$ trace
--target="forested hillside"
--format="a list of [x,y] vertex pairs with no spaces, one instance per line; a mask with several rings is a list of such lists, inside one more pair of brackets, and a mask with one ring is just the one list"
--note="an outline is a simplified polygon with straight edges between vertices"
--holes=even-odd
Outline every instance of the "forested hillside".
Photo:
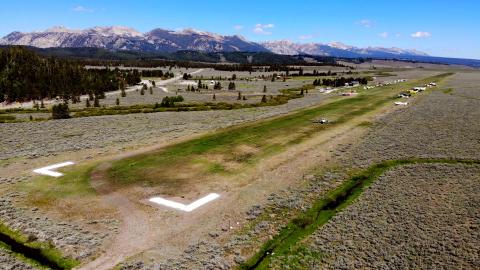
[[8,101],[6,102],[37,100],[45,98],[53,98],[70,99],[74,101],[78,100],[79,96],[87,94],[91,96],[102,97],[104,92],[118,89],[127,85],[139,83],[141,74],[137,71],[125,71],[105,69],[85,69],[83,64],[74,61],[48,57],[42,57],[33,52],[21,47],[10,47],[8,48],[0,49],[0,102]]

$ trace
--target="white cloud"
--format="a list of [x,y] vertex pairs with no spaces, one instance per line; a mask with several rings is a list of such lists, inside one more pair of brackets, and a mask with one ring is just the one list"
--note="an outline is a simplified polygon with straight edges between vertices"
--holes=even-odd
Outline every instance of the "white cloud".
[[422,31],[418,31],[416,32],[411,34],[411,37],[416,38],[426,38],[431,37],[431,33]]
[[243,29],[244,28],[243,25],[236,25],[232,28],[234,28],[234,30],[239,31]]
[[301,40],[306,40],[314,38],[313,37],[313,35],[303,35],[299,36],[300,41]]
[[371,28],[373,25],[374,24],[373,21],[372,21],[368,19],[363,19],[359,21],[356,23],[362,26],[367,28]]
[[265,29],[269,28],[273,28],[274,26],[274,24],[270,24],[272,23],[268,24],[256,24],[255,27],[263,28]]
[[389,35],[389,33],[387,32],[381,32],[383,33],[379,33],[379,36],[383,38],[387,38]]
[[84,12],[91,13],[95,11],[94,9],[87,8],[83,6],[79,6],[81,5],[77,6],[71,9],[76,12]]
[[269,24],[256,24],[253,30],[254,33],[259,34],[265,35],[269,35],[272,33],[266,30],[267,29],[269,29],[274,28],[274,24],[269,23],[271,24]]

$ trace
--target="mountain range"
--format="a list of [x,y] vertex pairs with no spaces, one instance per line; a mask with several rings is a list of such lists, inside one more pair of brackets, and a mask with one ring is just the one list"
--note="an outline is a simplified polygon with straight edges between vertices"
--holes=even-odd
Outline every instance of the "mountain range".
[[292,55],[302,54],[339,57],[361,57],[384,58],[393,58],[407,56],[428,56],[427,54],[416,50],[408,50],[396,48],[388,48],[376,47],[360,48],[343,44],[339,42],[334,42],[326,44],[320,43],[295,43],[287,40],[269,41],[258,43],[249,41],[239,35],[227,36],[191,29],[177,31],[167,30],[159,28],[143,33],[131,28],[121,26],[95,27],[81,30],[69,29],[61,26],[57,26],[43,31],[24,33],[15,31],[0,39],[0,45],[21,45],[42,48],[100,48],[110,50],[125,50],[149,52],[174,52],[184,50],[211,52],[272,52],[277,54]]
[[239,36],[223,36],[212,33],[189,29],[178,31],[171,31],[158,28],[146,33],[141,33],[133,29],[119,26],[105,27],[95,27],[83,30],[74,30],[59,26],[51,28],[44,31],[27,33],[13,32],[0,39],[0,45],[21,45],[42,48],[49,48],[54,47],[67,48],[92,47],[113,50],[124,50],[147,51],[173,52],[181,50],[195,50],[211,52],[218,51],[230,52],[231,51],[268,51],[264,47],[256,43],[249,42]]
[[370,47],[366,48],[360,48],[344,44],[340,42],[332,42],[327,44],[319,43],[297,43],[287,40],[281,40],[279,41],[271,41],[260,43],[266,48],[272,52],[279,54],[298,55],[298,54],[319,55],[324,56],[347,57],[353,58],[358,57],[388,58],[402,56],[429,56],[425,53],[420,51],[396,48]]

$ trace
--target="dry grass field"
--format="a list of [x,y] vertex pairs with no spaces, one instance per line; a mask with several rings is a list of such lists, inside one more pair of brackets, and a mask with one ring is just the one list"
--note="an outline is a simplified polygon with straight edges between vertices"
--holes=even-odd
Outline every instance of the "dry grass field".
[[[329,222],[316,230],[302,242],[298,243],[291,253],[286,253],[271,260],[269,268],[282,269],[287,266],[305,269],[399,268],[474,269],[478,268],[478,253],[475,248],[478,244],[478,213],[479,203],[474,193],[478,191],[479,165],[433,163],[429,164],[414,164],[396,167],[387,171],[353,203],[331,218]],[[370,126],[370,132],[357,145],[345,145],[338,153],[339,162],[346,168],[364,168],[385,160],[414,159],[479,160],[480,132],[478,124],[479,88],[478,72],[458,73],[446,80],[445,88],[453,91],[435,91],[416,100],[414,106],[393,112],[380,118]]]
[[[355,175],[385,161],[414,159],[479,160],[480,82],[477,71],[457,71],[452,75],[446,69],[390,67],[384,72],[361,67],[357,76],[380,74],[372,84],[406,77],[407,82],[368,89],[358,87],[356,96],[346,97],[339,95],[344,89],[328,94],[314,90],[283,105],[226,110],[142,113],[85,117],[57,120],[0,124],[0,222],[26,237],[26,242],[49,242],[65,256],[72,258],[79,269],[234,269],[275,268],[279,269],[398,268],[453,267],[478,268],[475,249],[478,244],[478,201],[473,198],[478,190],[479,165],[432,163],[395,166],[372,178],[368,188],[353,189],[352,198],[320,214],[318,220],[311,219],[312,210],[326,203],[325,196],[340,199]],[[284,81],[249,81],[255,74],[237,72],[236,91],[216,91],[217,102],[248,103],[263,96],[263,86],[267,84],[267,95],[278,95],[282,89],[299,87],[312,82],[312,78],[295,78]],[[186,92],[181,80],[165,86],[169,93],[155,87],[153,94],[133,91],[120,101],[122,105],[153,104],[168,95],[182,94],[188,102],[210,102],[214,91]],[[185,205],[213,191],[221,197],[189,213],[150,203],[148,199],[157,195]],[[432,81],[440,85],[409,99],[406,107],[394,105],[397,93]],[[77,164],[58,170],[66,175],[58,178],[33,175],[32,169],[71,160]],[[32,263],[1,250],[0,264],[21,268]],[[231,77],[232,73],[206,69],[194,75],[204,78],[215,76]],[[109,96],[100,102],[114,107],[116,97]],[[312,121],[327,117],[331,122],[323,126]],[[275,254],[263,248],[274,242]],[[249,98],[237,101],[238,91]],[[285,228],[293,233],[281,240]],[[261,263],[250,264],[261,256]],[[319,71],[331,70],[322,66]]]

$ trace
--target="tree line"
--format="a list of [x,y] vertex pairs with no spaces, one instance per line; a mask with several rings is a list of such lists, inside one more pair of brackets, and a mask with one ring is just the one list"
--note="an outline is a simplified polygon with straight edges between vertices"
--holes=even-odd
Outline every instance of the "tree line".
[[38,100],[46,98],[58,98],[66,100],[79,100],[80,95],[87,95],[98,97],[103,97],[105,92],[119,89],[120,83],[129,84],[134,84],[139,83],[141,74],[137,71],[123,71],[106,69],[87,69],[75,62],[51,57],[47,58],[38,56],[36,53],[21,47],[9,47],[4,49],[0,49],[0,102],[8,102]]

